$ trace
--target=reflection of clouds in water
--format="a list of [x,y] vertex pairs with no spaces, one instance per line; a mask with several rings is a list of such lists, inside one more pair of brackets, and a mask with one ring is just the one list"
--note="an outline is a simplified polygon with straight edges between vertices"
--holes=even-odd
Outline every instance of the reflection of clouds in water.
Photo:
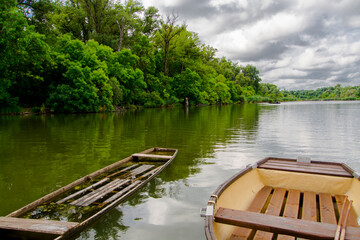
[[157,200],[153,201],[149,201],[154,203],[148,204],[149,218],[149,222],[150,224],[159,225],[165,225],[166,221],[166,215],[168,211],[168,204],[165,203],[161,200]]
[[237,145],[235,144],[229,144],[221,151],[216,152],[216,156],[217,162],[218,168],[221,168],[225,170],[234,170],[238,171],[246,167],[247,165],[259,160],[259,157],[256,156],[252,153],[253,149],[252,150],[250,146],[239,150],[239,149],[235,150],[232,145]]
[[[173,224],[179,222],[189,222],[192,218],[188,218],[188,214],[184,214],[184,212],[194,208],[188,204],[184,204],[184,203],[175,199],[164,197],[159,199],[150,198],[147,204],[147,209],[149,213],[149,217],[148,218],[149,224],[158,225],[164,225]],[[196,219],[192,221],[197,222]]]

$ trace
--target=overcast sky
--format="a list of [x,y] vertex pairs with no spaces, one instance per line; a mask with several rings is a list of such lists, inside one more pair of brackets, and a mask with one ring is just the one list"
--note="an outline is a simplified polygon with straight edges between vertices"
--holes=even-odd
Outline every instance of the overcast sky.
[[251,64],[257,67],[264,82],[273,83],[282,88],[290,90],[295,89],[313,89],[340,84],[344,86],[353,85],[360,85],[360,0],[143,0],[144,7],[153,6],[158,8],[163,16],[174,11],[178,14],[181,21],[185,21],[189,30],[198,33],[202,42],[218,49],[217,57],[225,57],[242,65]]

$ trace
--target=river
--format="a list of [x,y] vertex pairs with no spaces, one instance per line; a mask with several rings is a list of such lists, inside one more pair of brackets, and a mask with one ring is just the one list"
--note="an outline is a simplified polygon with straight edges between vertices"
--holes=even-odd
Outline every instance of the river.
[[199,209],[205,206],[210,195],[221,183],[245,166],[268,156],[288,157],[307,156],[314,160],[327,161],[341,161],[346,163],[356,171],[360,171],[360,102],[293,102],[276,105],[264,104],[254,104],[219,106],[210,106],[185,109],[180,108],[168,109],[147,109],[122,113],[14,116],[0,116],[0,216],[3,216],[85,175],[139,151],[155,146],[162,147],[177,148],[180,152],[171,165],[128,200],[120,205],[82,233],[78,239],[204,239],[203,226],[204,221],[199,215]]

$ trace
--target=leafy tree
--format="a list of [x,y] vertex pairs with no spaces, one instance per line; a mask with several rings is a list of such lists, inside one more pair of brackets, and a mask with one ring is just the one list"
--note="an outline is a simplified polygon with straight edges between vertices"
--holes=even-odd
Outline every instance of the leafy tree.
[[112,100],[113,94],[111,84],[107,75],[108,69],[106,62],[100,60],[96,53],[102,52],[106,52],[106,48],[104,49],[99,45],[91,40],[87,45],[78,40],[73,40],[69,35],[65,35],[61,38],[58,50],[58,55],[56,60],[64,72],[60,82],[53,83],[47,103],[52,110],[63,112],[91,112],[113,110]]
[[143,23],[143,33],[147,35],[147,36],[151,36],[154,32],[158,30],[160,23],[160,17],[159,10],[152,6],[150,6],[150,7],[146,9],[144,13],[145,17]]
[[171,44],[175,36],[179,35],[185,28],[185,25],[179,26],[175,25],[178,20],[178,16],[177,16],[173,14],[171,15],[167,15],[166,21],[161,24],[161,28],[159,29],[157,33],[156,40],[158,44],[161,48],[163,52],[163,72],[166,77],[168,74],[168,57],[170,52],[173,48]]
[[199,103],[203,100],[201,98],[200,85],[200,81],[201,79],[199,75],[195,72],[194,72],[187,68],[182,74],[178,74],[173,80],[171,84],[176,96],[180,101],[184,103],[185,102],[185,98],[188,98],[190,103]]
[[56,7],[53,13],[46,16],[52,26],[56,26],[55,27],[51,34],[60,35],[70,33],[76,38],[85,42],[86,42],[90,39],[90,35],[93,27],[91,21],[88,21],[87,13],[84,9],[81,4],[78,0],[68,0],[65,4],[61,3],[62,2],[57,3]]
[[87,13],[89,18],[91,21],[93,25],[95,32],[98,34],[102,33],[103,22],[106,17],[107,12],[110,4],[110,0],[80,0],[81,5]]
[[254,66],[250,65],[245,66],[247,67],[242,67],[241,70],[242,73],[245,78],[246,83],[245,86],[252,86],[256,93],[259,91],[259,85],[261,81],[261,79],[258,74],[259,74],[259,70]]
[[35,32],[34,26],[29,26],[23,14],[17,9],[15,1],[7,0],[0,3],[0,31],[1,35],[0,42],[0,102],[2,106],[12,106],[17,104],[18,99],[22,105],[40,104],[46,96],[46,86],[44,86],[44,76],[46,69],[51,68],[52,64],[52,59],[50,55],[50,48],[45,42],[45,37]]
[[200,41],[197,34],[188,31],[185,29],[179,33],[175,38],[174,36],[173,45],[173,52],[168,54],[171,56],[172,65],[174,66],[172,69],[173,73],[179,73],[183,72],[187,68],[193,69],[192,68],[200,56],[200,49],[198,46],[200,45]]
[[135,32],[139,31],[141,24],[139,13],[143,13],[144,9],[140,2],[135,0],[127,0],[124,5],[119,4],[115,4],[115,8],[117,11],[116,19],[115,20],[118,27],[119,33],[119,37],[118,46],[117,50],[120,51],[123,47],[123,45],[124,39],[131,37],[128,35],[130,32],[134,35]]

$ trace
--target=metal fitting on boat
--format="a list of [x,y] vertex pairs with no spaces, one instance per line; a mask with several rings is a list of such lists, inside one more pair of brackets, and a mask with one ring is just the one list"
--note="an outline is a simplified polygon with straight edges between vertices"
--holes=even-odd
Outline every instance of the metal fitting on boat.
[[214,206],[209,205],[205,208],[201,208],[200,211],[200,216],[202,217],[213,216],[214,210]]

